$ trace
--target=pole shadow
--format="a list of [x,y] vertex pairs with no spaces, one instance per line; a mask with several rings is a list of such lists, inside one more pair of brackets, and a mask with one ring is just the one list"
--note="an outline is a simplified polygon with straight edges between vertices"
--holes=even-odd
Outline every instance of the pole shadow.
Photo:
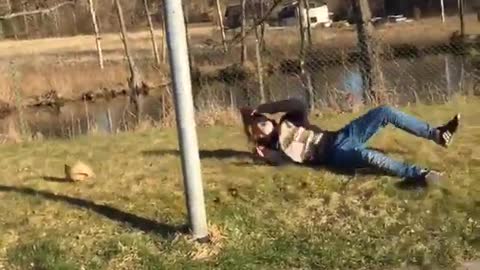
[[79,198],[70,197],[65,195],[59,195],[46,191],[31,189],[33,188],[0,185],[0,192],[5,192],[16,193],[29,196],[41,197],[44,199],[56,202],[60,202],[81,208],[90,210],[109,219],[142,231],[146,233],[152,232],[160,235],[165,238],[170,237],[178,233],[188,233],[188,226],[184,225],[178,226],[174,226],[144,218],[134,214],[128,213],[110,206],[98,204],[94,202]]

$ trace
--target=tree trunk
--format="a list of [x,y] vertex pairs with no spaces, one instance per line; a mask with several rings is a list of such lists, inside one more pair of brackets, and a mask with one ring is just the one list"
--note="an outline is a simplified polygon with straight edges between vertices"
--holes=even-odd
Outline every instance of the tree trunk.
[[257,26],[255,27],[256,41],[255,39],[256,58],[257,74],[259,86],[260,97],[261,103],[265,103],[266,102],[264,86],[263,73],[262,61],[261,54],[261,50],[260,45],[261,47],[260,39],[261,33],[260,35],[259,27]]
[[[188,25],[189,23],[189,17],[188,12],[185,12],[184,15],[184,19],[186,35],[187,44],[189,59],[189,63],[191,72],[193,71],[194,63],[194,58],[190,48],[191,48],[191,41],[189,29]],[[188,10],[189,9],[185,6],[184,5],[184,10]]]
[[465,30],[464,13],[464,0],[458,0],[459,11],[460,27],[460,32],[462,39],[465,35]]
[[300,78],[304,87],[306,91],[307,100],[309,109],[312,110],[314,109],[314,96],[313,85],[312,85],[310,72],[306,70],[305,66],[306,50],[307,24],[308,18],[304,18],[305,10],[305,4],[304,0],[300,0],[298,4],[298,8],[297,9],[299,22],[300,40],[301,44],[300,45]]
[[230,101],[230,106],[232,109],[236,108],[236,104],[235,99],[233,88],[232,87],[229,91]]
[[414,11],[413,9],[414,13],[413,11],[414,15],[414,19],[416,20],[420,20],[422,15],[421,12],[422,14],[420,7],[416,6],[414,6]]
[[[29,37],[29,28],[28,19],[27,15],[24,15],[23,17],[25,33],[27,40]],[[26,9],[27,3],[25,3],[21,6],[23,7],[23,11],[26,12]]]
[[[265,33],[266,25],[264,21],[261,25],[260,40],[260,45],[261,51],[264,51],[266,49],[265,38]],[[265,15],[264,4],[264,0],[260,0],[260,19],[264,19],[263,18]]]
[[158,51],[158,46],[155,37],[155,33],[154,28],[151,17],[148,4],[148,0],[143,0],[144,4],[144,7],[147,18],[147,20],[150,32],[152,45],[153,52],[155,59],[157,65],[161,65],[159,64],[161,63]]
[[358,43],[360,54],[359,65],[362,76],[362,80],[365,102],[379,102],[379,96],[381,89],[380,84],[381,72],[378,55],[375,54],[380,49],[374,36],[374,30],[370,21],[371,17],[368,0],[352,0],[352,4],[353,10],[356,20]]
[[59,37],[60,35],[60,29],[58,20],[59,18],[58,13],[58,9],[53,12],[53,17],[55,28],[55,36]]
[[140,91],[143,86],[143,80],[141,75],[132,57],[129,45],[125,23],[123,15],[123,11],[119,0],[115,0],[115,4],[120,27],[125,54],[127,59],[130,72],[130,77],[128,82],[130,90],[130,100],[133,104],[135,109],[136,115],[136,122],[138,123],[141,118],[142,114],[142,110],[140,100]]
[[244,65],[246,64],[247,58],[247,53],[246,34],[246,0],[241,0],[241,40],[242,38],[241,47],[241,64]]
[[15,19],[11,20],[9,20],[9,21],[11,28],[12,33],[15,40],[19,39],[18,38],[17,31],[17,27],[15,21]]
[[11,2],[10,0],[6,0],[6,5],[7,9],[6,12],[7,14],[12,13],[12,7]]
[[311,29],[310,12],[310,7],[309,0],[303,0],[306,12],[306,16],[307,32],[308,43],[310,47],[312,44],[312,36]]
[[[40,29],[39,19],[38,15],[32,15],[33,19],[34,31],[34,38],[39,38],[41,36]],[[34,3],[34,6],[36,6],[36,3]]]
[[98,56],[99,65],[101,69],[104,69],[104,65],[102,49],[101,44],[101,38],[99,33],[99,29],[96,17],[95,9],[92,0],[88,0],[89,8],[93,26],[94,28],[96,45]]
[[159,10],[161,17],[162,22],[161,23],[162,40],[161,57],[162,61],[164,64],[167,63],[167,46],[166,42],[167,42],[166,38],[165,23],[165,18],[163,10],[164,10],[162,6]]
[[75,10],[75,6],[74,5],[71,9],[72,17],[73,30],[73,34],[76,36],[78,33],[77,19]]
[[220,3],[220,0],[216,0],[216,8],[217,12],[219,29],[220,29],[221,33],[222,42],[224,49],[225,54],[228,50],[228,47],[227,47],[225,30],[223,20],[223,15]]

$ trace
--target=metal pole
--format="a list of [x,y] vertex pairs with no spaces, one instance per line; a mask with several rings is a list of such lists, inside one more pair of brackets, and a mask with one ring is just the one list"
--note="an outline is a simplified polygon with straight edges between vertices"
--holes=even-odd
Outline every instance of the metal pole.
[[186,29],[183,11],[182,1],[176,0],[164,0],[164,13],[166,17],[166,31],[174,93],[177,130],[179,138],[186,199],[189,221],[194,238],[200,240],[208,240],[208,232],[202,180],[198,145],[194,115],[194,110],[188,53],[186,35]]
[[440,0],[441,4],[441,13],[442,23],[445,23],[445,13],[444,0]]

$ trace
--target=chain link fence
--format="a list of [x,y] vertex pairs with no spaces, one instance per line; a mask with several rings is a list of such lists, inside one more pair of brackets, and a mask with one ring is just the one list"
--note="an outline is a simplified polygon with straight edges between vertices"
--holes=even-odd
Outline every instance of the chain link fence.
[[[479,19],[473,6],[462,8],[464,14],[460,20],[457,1],[445,0],[445,12],[420,12],[415,8],[409,13],[385,13],[379,4],[368,6],[364,0],[342,2],[344,8],[330,8],[332,1],[325,5],[323,1],[303,0],[299,3],[276,0],[241,0],[236,4],[226,5],[226,1],[215,0],[216,12],[209,10],[217,22],[187,25],[194,100],[201,122],[216,123],[216,119],[233,116],[225,110],[293,97],[303,98],[314,110],[328,108],[337,111],[351,111],[364,101],[400,105],[414,102],[435,103],[448,101],[454,95],[480,95]],[[144,5],[144,1],[122,1],[126,28],[126,39],[120,39],[118,26],[113,26],[115,16],[113,3],[96,2],[97,15],[100,32],[96,35],[72,36],[53,39],[35,39],[33,24],[24,23],[17,7],[17,37],[21,39],[22,23],[29,28],[31,40],[1,44],[4,49],[0,66],[13,62],[20,79],[15,81],[6,75],[0,78],[0,83],[13,90],[0,97],[0,114],[6,115],[0,121],[0,133],[7,133],[20,117],[17,112],[10,110],[16,105],[18,93],[26,107],[22,112],[31,132],[57,137],[71,137],[94,130],[113,132],[135,128],[138,113],[164,126],[174,123],[173,97],[170,87],[167,49],[163,29],[162,6],[153,0]],[[64,20],[76,16],[72,25],[81,33],[84,26],[92,35],[92,25],[81,24],[91,15],[86,1],[64,7],[58,14],[60,31]],[[131,88],[128,83],[132,70],[139,69],[141,81],[148,85],[147,96],[141,88],[138,108],[131,105]],[[128,40],[131,60],[136,63],[136,69],[129,69],[123,40]],[[154,23],[134,26],[143,10],[144,19],[149,13]],[[104,68],[99,67],[100,58],[95,41],[102,41]],[[242,2],[245,7],[245,26],[242,31]],[[152,53],[154,39],[157,43],[157,54]],[[7,106],[2,106],[2,98],[13,96],[4,102]],[[381,0],[368,0],[369,5]],[[42,15],[29,15],[31,20]],[[44,29],[56,29],[55,24]],[[60,2],[54,0],[49,7]],[[9,109],[2,114],[2,107]],[[11,24],[5,18],[3,24]]]
[[446,101],[456,94],[480,94],[478,87],[477,57],[480,25],[475,14],[471,12],[464,14],[461,20],[457,14],[447,14],[442,21],[442,14],[416,19],[401,15],[378,17],[367,19],[360,6],[353,10],[354,19],[332,22],[318,23],[315,13],[320,7],[309,9],[310,23],[301,23],[302,8],[292,2],[293,16],[276,25],[267,24],[259,15],[247,16],[246,34],[243,39],[241,26],[225,30],[226,46],[222,43],[221,26],[212,29],[211,38],[205,42],[191,42],[190,48],[193,62],[196,103],[200,107],[212,104],[233,107],[257,104],[262,101],[272,101],[294,96],[302,98],[313,107],[329,107],[340,110],[350,109],[365,100],[380,103],[403,104],[420,101],[425,103]]

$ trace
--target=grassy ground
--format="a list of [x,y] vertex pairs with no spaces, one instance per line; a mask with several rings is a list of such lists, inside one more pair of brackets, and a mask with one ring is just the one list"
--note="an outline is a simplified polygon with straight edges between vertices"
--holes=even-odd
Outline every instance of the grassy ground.
[[[0,181],[0,269],[293,269],[407,269],[454,269],[460,263],[480,258],[480,154],[480,100],[459,100],[443,106],[419,106],[403,108],[438,125],[457,111],[462,112],[464,124],[452,148],[447,150],[399,131],[387,129],[372,142],[393,156],[446,171],[449,177],[440,185],[423,190],[407,191],[396,188],[397,179],[384,176],[351,176],[336,174],[325,169],[314,169],[291,166],[276,168],[254,164],[245,152],[247,147],[238,126],[199,128],[199,133],[206,202],[212,238],[212,244],[199,245],[178,232],[185,219],[185,209],[175,129],[153,130],[109,136],[98,135],[69,141],[49,141],[0,146],[2,175]],[[97,175],[94,180],[77,184],[62,182],[64,163],[70,163],[78,159],[91,164]],[[347,114],[336,116],[326,114],[314,121],[332,129],[341,127],[356,115]]]

